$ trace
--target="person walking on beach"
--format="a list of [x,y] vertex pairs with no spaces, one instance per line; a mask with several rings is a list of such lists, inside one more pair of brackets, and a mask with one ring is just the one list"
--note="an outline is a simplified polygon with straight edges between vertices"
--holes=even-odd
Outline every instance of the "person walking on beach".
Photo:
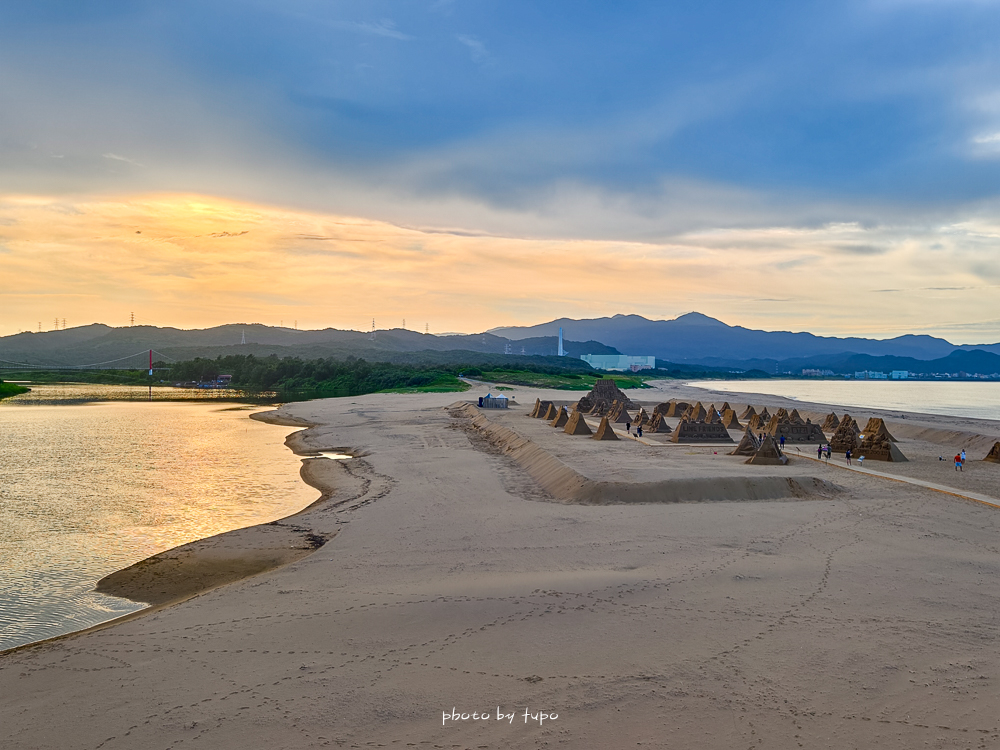
[[966,453],[965,449],[962,449],[960,453],[961,463],[964,470],[964,464],[966,460]]
[[823,448],[822,444],[820,444],[817,449],[817,456],[818,460],[822,460],[823,454]]
[[637,437],[640,438],[642,437],[642,425],[640,424],[637,428]]
[[847,465],[851,465],[851,450],[847,448],[845,455]]
[[780,447],[782,451],[782,453],[785,445],[785,436],[781,434],[780,439]]
[[631,434],[630,430],[631,426],[631,422],[627,422],[626,425],[626,430],[627,434]]
[[955,467],[955,471],[963,471],[962,457],[959,453],[954,457]]

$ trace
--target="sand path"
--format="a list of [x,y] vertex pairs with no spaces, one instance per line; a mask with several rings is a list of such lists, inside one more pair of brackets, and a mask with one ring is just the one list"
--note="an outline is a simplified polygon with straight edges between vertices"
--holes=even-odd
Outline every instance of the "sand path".
[[[311,480],[328,488],[328,499],[296,517],[295,523],[333,537],[324,547],[290,564],[131,621],[0,657],[0,715],[6,748],[294,748],[339,747],[601,748],[1000,747],[1000,653],[994,647],[1000,637],[1000,513],[985,505],[959,502],[929,489],[793,459],[793,467],[842,488],[835,496],[748,502],[610,505],[556,503],[521,467],[444,408],[455,396],[374,396],[291,405],[282,414],[321,425],[297,436],[308,448],[351,451],[351,461],[308,460]],[[623,460],[639,462],[640,450],[672,462],[670,471],[702,471],[723,458],[620,441]],[[515,720],[442,723],[442,711],[495,711],[498,705]],[[542,725],[520,718],[526,708],[560,715]],[[550,450],[566,453],[571,438],[551,430]],[[518,389],[518,401],[533,401],[536,392]]]

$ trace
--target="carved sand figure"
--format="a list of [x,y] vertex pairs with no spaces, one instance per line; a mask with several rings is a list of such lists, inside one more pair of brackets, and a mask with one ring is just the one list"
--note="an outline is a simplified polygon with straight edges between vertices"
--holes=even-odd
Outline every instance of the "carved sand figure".
[[745,431],[741,441],[730,455],[753,456],[759,447],[758,441],[752,429],[748,426]]
[[610,424],[607,417],[603,417],[599,426],[592,439],[599,440],[617,440],[619,439]]
[[639,411],[637,412],[632,420],[632,425],[636,427],[645,427],[645,425],[649,423],[649,418],[644,408],[640,407]]
[[845,414],[829,443],[832,450],[838,453],[845,453],[848,449],[855,453],[860,444],[860,431],[855,420],[851,418],[849,414]]
[[818,425],[801,421],[797,422],[792,421],[792,417],[795,412],[791,414],[785,412],[785,419],[780,419],[781,410],[779,410],[767,425],[766,432],[779,440],[783,437],[785,442],[806,443],[823,443],[826,437]]
[[653,417],[644,429],[646,432],[666,434],[672,432],[672,428],[667,424],[666,419],[663,413],[654,411]]
[[584,418],[583,412],[575,409],[570,416],[564,428],[564,433],[572,435],[591,435],[592,431]]
[[756,432],[762,432],[767,423],[763,418],[763,415],[755,413],[750,417],[748,424],[749,428]]
[[740,419],[750,419],[757,414],[756,410],[752,405],[748,405],[746,408],[739,416]]
[[721,415],[721,424],[727,429],[743,429],[743,425],[739,421],[734,410],[728,407]]
[[713,404],[708,407],[705,421],[709,423],[721,423],[721,415],[720,413]]
[[784,465],[788,463],[788,459],[781,451],[772,435],[765,434],[756,452],[744,463],[754,465]]
[[552,420],[551,425],[555,428],[561,428],[565,426],[569,419],[569,415],[565,407],[566,406],[561,406],[558,411],[556,417]]
[[692,422],[700,422],[704,421],[707,415],[707,411],[700,401],[687,408],[682,417]]
[[703,421],[697,422],[682,418],[672,435],[671,441],[677,443],[706,443],[735,442],[721,423],[708,423]]
[[993,446],[987,455],[983,460],[989,462],[996,463],[1000,463],[1000,441],[996,441]]
[[597,406],[603,403],[605,408],[600,413],[607,413],[610,404],[615,401],[622,403],[627,408],[633,409],[638,407],[617,386],[616,381],[612,378],[603,378],[596,381],[591,391],[577,402],[576,407],[579,411],[594,413]]
[[907,462],[908,460],[892,440],[886,434],[876,433],[867,434],[856,452],[860,459],[894,462]]
[[547,408],[544,414],[540,415],[541,418],[550,421],[554,419],[557,415],[557,409],[552,402],[542,402],[548,404]]
[[553,408],[553,402],[547,400],[539,401],[539,402],[536,408],[531,415],[536,418],[546,419],[550,419],[554,417],[555,413],[554,410],[551,417],[546,416],[550,408]]
[[827,415],[821,427],[824,432],[834,432],[839,425],[840,421],[835,412],[832,412]]
[[898,442],[888,431],[883,419],[873,417],[868,420],[865,428],[862,432],[866,438],[872,435],[877,435],[886,438],[892,442]]
[[805,422],[798,412],[797,409],[793,409],[789,416],[789,421],[795,424],[805,424]]
[[766,424],[771,420],[771,416],[766,407],[765,406],[759,414],[761,423]]
[[680,418],[687,409],[691,406],[688,402],[678,401],[673,400],[668,403],[670,403],[670,407],[664,416]]
[[534,406],[528,415],[533,418],[538,416],[538,412],[541,403],[540,399],[536,398],[536,402],[535,402]]

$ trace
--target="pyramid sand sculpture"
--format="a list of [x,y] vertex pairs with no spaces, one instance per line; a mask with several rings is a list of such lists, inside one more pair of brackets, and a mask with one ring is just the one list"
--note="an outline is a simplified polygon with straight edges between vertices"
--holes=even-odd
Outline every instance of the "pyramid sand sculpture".
[[819,426],[811,423],[796,423],[788,419],[780,422],[777,413],[769,422],[765,431],[777,440],[784,436],[786,442],[799,443],[824,443],[827,439]]
[[785,465],[788,461],[787,457],[783,455],[773,437],[769,434],[765,434],[758,448],[753,455],[743,463],[754,465]]
[[609,416],[609,420],[616,424],[636,424],[625,408],[623,403],[613,419]]
[[673,400],[668,403],[670,403],[670,407],[664,416],[671,417],[681,417],[687,409],[691,406],[689,403],[681,401],[675,401]]
[[705,421],[712,424],[717,423],[721,423],[721,417],[720,413],[713,404],[708,407]]
[[731,405],[727,402],[724,402],[718,409],[719,413],[721,414],[725,413],[726,410],[728,410],[732,409]]
[[788,411],[784,407],[780,407],[775,413],[774,417],[778,418],[779,421],[788,421],[789,417]]
[[616,422],[624,408],[624,405],[619,400],[613,400],[608,406],[605,416],[607,416],[610,421]]
[[693,422],[700,422],[706,419],[707,413],[705,408],[700,401],[689,407],[681,417]]
[[847,450],[856,451],[860,443],[860,430],[857,425],[856,421],[847,414],[845,414],[833,436],[830,439],[829,444],[832,450],[843,454]]
[[726,429],[719,423],[696,422],[682,418],[672,435],[671,442],[680,443],[709,443],[734,442]]
[[798,412],[797,409],[793,409],[789,416],[789,421],[795,424],[801,425],[806,423],[805,422]]
[[544,414],[539,417],[545,420],[550,421],[556,418],[558,411],[554,404],[551,402],[544,402],[548,404],[547,409]]
[[592,415],[599,416],[603,416],[607,413],[609,405],[608,402],[602,401],[595,404],[592,409],[586,412]]
[[545,417],[551,407],[553,407],[553,402],[545,400],[539,402],[537,408],[532,415],[536,418],[547,418],[551,419],[553,417]]
[[599,440],[617,440],[619,439],[610,424],[607,417],[603,417],[599,426],[592,439]]
[[989,462],[996,463],[1000,463],[1000,441],[996,441],[993,446],[987,455],[983,460]]
[[758,440],[748,425],[741,440],[734,451],[729,455],[752,456],[756,453],[759,446]]
[[743,425],[739,422],[733,409],[730,408],[723,411],[721,418],[721,422],[726,429],[734,429],[736,430],[743,429]]
[[762,424],[766,424],[771,420],[771,415],[765,406],[759,414]]
[[644,426],[644,432],[666,434],[673,432],[668,424],[662,412],[654,412],[654,414],[648,425]]
[[907,462],[908,460],[889,437],[876,432],[866,436],[857,450],[857,457],[865,456],[865,459],[892,462]]
[[666,414],[671,406],[671,401],[659,403],[654,407],[652,412],[654,416],[659,413]]
[[583,412],[575,409],[569,417],[564,430],[565,434],[576,435],[591,435],[592,431],[584,418]]
[[739,416],[740,419],[750,419],[757,414],[756,410],[752,405],[748,405],[746,408]]
[[638,407],[628,397],[625,393],[620,390],[613,378],[602,378],[596,381],[591,391],[578,401],[576,408],[581,411],[594,413],[593,409],[602,402],[607,405],[616,400],[624,404],[626,408],[633,409]]
[[558,411],[556,417],[552,420],[551,425],[555,428],[563,428],[567,423],[569,418],[569,414],[564,406],[561,406]]
[[534,406],[528,416],[533,417],[537,417],[537,413],[541,404],[540,399],[536,398],[536,402],[535,402]]
[[832,432],[836,430],[840,421],[835,412],[832,412],[827,415],[821,427],[824,432]]
[[888,431],[882,418],[873,418],[869,419],[865,429],[861,432],[866,438],[870,435],[878,435],[886,438],[893,442],[898,442]]
[[635,415],[632,422],[633,426],[637,427],[641,426],[645,427],[645,425],[649,423],[649,418],[644,408],[640,407],[639,411]]
[[755,432],[762,432],[767,423],[762,419],[762,415],[754,413],[748,422],[748,427]]

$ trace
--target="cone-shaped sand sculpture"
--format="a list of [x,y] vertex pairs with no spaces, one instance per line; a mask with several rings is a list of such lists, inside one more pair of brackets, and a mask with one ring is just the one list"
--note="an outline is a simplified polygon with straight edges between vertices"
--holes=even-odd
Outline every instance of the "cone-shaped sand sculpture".
[[826,416],[825,420],[821,426],[821,429],[825,432],[832,432],[836,431],[840,421],[835,412],[832,412]]
[[575,409],[570,416],[564,429],[564,433],[572,435],[591,435],[592,431],[584,418],[583,412]]
[[608,420],[615,424],[622,424],[633,423],[632,418],[622,403],[621,405],[614,415],[608,414]]
[[569,418],[569,414],[564,406],[561,406],[558,411],[556,417],[552,420],[551,425],[555,428],[563,428],[567,423]]
[[863,456],[866,460],[873,460],[893,462],[907,462],[908,460],[892,440],[885,435],[878,433],[865,436],[855,455],[859,457]]
[[732,408],[728,402],[724,402],[719,408],[718,406],[718,410],[720,414],[724,414],[726,410],[728,410],[732,409]]
[[721,424],[721,415],[714,405],[711,405],[708,409],[705,421],[712,424],[719,423]]
[[743,429],[743,425],[739,422],[733,409],[729,408],[722,413],[721,420],[722,425],[727,429],[732,429],[736,430]]
[[653,409],[653,415],[660,413],[666,414],[669,409],[671,405],[671,402],[664,402],[656,405]]
[[644,408],[640,407],[639,411],[635,415],[632,422],[633,426],[637,427],[642,426],[645,428],[645,425],[649,423],[649,418]]
[[540,415],[541,418],[548,421],[554,420],[558,413],[558,410],[552,402],[547,402],[548,404],[547,408],[544,414]]
[[752,456],[745,461],[746,464],[757,465],[785,465],[788,461],[787,457],[783,455],[773,437],[769,434],[765,434],[762,439],[760,445]]
[[987,455],[983,460],[989,462],[996,463],[1000,464],[1000,441],[996,441],[993,446]]
[[670,407],[664,416],[680,418],[684,413],[691,405],[687,402],[672,400],[670,402]]
[[767,425],[766,432],[779,441],[781,437],[785,437],[785,442],[802,443],[823,443],[826,439],[820,427],[811,423],[802,422],[798,423],[791,421],[791,415],[787,415],[785,420],[780,420],[777,412]]
[[755,432],[760,433],[767,426],[767,422],[762,419],[762,415],[754,413],[748,421],[748,427]]
[[685,411],[682,417],[692,422],[702,422],[707,416],[707,411],[701,402],[697,402]]
[[784,407],[780,407],[775,413],[774,416],[780,421],[788,421],[789,417],[788,411]]
[[592,439],[599,440],[617,440],[619,439],[610,424],[607,417],[603,417],[599,426]]
[[789,421],[795,424],[801,425],[806,423],[805,422],[798,412],[797,409],[793,409],[789,416]]
[[759,446],[758,440],[751,429],[747,427],[741,440],[737,447],[730,455],[753,456],[756,452]]
[[592,409],[590,409],[588,413],[595,416],[603,416],[607,413],[609,406],[608,402],[602,401],[595,404]]
[[761,424],[765,425],[771,420],[771,415],[765,406],[759,414],[761,420]]
[[832,450],[843,454],[847,450],[856,451],[860,443],[859,435],[860,431],[854,419],[847,414],[845,414],[833,436],[830,439],[829,444]]
[[887,438],[892,442],[898,442],[888,431],[882,418],[873,418],[869,419],[865,429],[861,432],[866,438],[871,435],[876,435]]
[[645,432],[652,433],[668,434],[672,432],[672,430],[668,424],[662,412],[654,412],[653,417],[648,424],[643,428]]
[[611,402],[616,401],[623,403],[626,408],[634,408],[638,406],[629,400],[627,395],[619,389],[613,378],[603,378],[596,381],[591,391],[578,401],[576,408],[581,411],[594,413],[593,410],[598,404],[605,403],[605,413]]
[[749,420],[758,413],[752,405],[748,405],[746,409],[738,416],[741,419]]
[[541,403],[540,399],[536,398],[536,402],[535,402],[534,406],[528,416],[533,417],[533,418],[538,416],[538,411]]
[[[533,414],[534,417],[542,419],[550,419],[554,417],[555,413],[554,406],[551,401],[544,400],[539,402],[536,413]],[[552,412],[552,416],[546,416],[549,412],[551,408]]]

